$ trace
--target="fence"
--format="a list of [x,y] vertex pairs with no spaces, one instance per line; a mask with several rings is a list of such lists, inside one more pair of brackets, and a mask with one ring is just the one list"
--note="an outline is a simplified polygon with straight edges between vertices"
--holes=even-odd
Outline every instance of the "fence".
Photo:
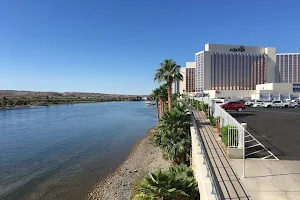
[[219,117],[220,119],[220,127],[227,126],[228,126],[228,148],[243,148],[244,146],[243,138],[245,133],[245,129],[242,124],[241,124],[234,118],[228,113],[218,104],[213,103],[212,106],[212,113],[214,117]]
[[203,101],[201,102],[208,104],[210,108],[212,105],[212,98],[208,97],[195,97],[194,99],[199,101]]

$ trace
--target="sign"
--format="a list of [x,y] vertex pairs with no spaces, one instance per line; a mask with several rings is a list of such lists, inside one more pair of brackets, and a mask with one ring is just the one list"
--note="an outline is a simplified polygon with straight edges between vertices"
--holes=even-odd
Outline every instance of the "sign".
[[244,46],[240,46],[239,48],[230,48],[230,51],[237,52],[244,52],[245,50]]
[[295,83],[297,84],[293,84],[293,92],[300,92],[300,83]]

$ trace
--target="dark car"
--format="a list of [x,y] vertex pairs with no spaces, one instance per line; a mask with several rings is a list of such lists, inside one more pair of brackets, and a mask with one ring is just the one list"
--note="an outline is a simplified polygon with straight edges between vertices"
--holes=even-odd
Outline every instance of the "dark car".
[[239,101],[231,101],[233,102],[229,102],[227,103],[222,105],[222,108],[226,110],[233,110],[241,112],[245,109],[245,106],[243,102]]

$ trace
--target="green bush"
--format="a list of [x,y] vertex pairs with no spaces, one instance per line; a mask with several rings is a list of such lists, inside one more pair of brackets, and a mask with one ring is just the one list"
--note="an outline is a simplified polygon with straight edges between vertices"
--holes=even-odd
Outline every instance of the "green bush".
[[185,165],[181,165],[177,166],[173,166],[166,170],[162,170],[160,169],[155,172],[150,174],[145,180],[143,180],[139,188],[139,193],[134,196],[134,200],[157,199],[172,200],[176,199],[189,200],[194,200],[199,195],[198,191],[197,182],[193,175],[193,170]]
[[[228,146],[228,132],[229,128],[236,128],[235,126],[229,125],[225,125],[227,126],[222,126],[221,131],[222,142],[227,146]],[[232,133],[235,134],[239,133],[238,132],[237,129],[233,129]],[[237,137],[235,137],[236,139],[237,141]]]
[[213,116],[209,116],[210,125],[214,126],[215,128],[216,124],[216,118]]
[[152,135],[151,139],[156,145],[161,147],[163,151],[164,156],[172,161],[177,164],[189,164],[189,158],[191,146],[190,125],[191,120],[191,116],[189,112],[184,104],[179,105],[174,105],[174,107],[166,111],[160,120],[158,124],[154,134]]
[[228,126],[222,126],[221,131],[222,142],[227,146],[228,146]]
[[203,110],[206,111],[208,110],[208,104],[203,104]]

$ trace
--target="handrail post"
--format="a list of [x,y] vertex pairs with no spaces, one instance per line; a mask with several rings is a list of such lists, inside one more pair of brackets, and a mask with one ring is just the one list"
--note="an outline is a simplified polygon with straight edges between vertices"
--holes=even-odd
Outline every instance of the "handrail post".
[[243,131],[243,140],[242,138],[243,142],[243,173],[242,177],[245,178],[245,128]]
[[212,179],[211,181],[212,185],[212,192],[210,193],[215,194],[215,190]]

